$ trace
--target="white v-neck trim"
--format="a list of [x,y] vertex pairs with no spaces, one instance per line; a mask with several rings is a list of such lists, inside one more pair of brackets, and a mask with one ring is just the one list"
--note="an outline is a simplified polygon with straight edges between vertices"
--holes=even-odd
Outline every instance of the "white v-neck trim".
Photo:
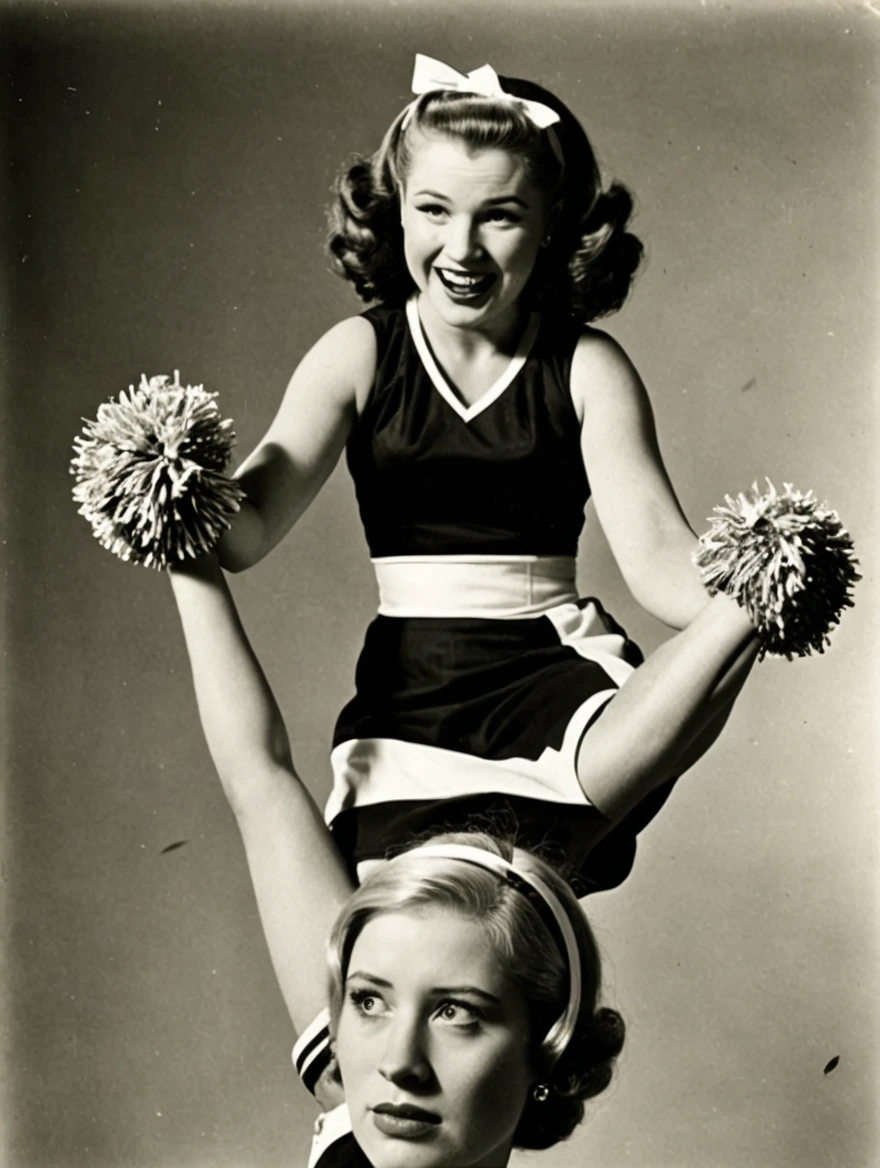
[[436,362],[427,341],[421,323],[416,298],[411,296],[406,305],[407,321],[417,352],[430,379],[440,395],[462,420],[468,422],[497,401],[524,366],[538,333],[541,318],[536,314],[532,314],[516,352],[506,369],[490,388],[469,406],[465,405],[456,394]]

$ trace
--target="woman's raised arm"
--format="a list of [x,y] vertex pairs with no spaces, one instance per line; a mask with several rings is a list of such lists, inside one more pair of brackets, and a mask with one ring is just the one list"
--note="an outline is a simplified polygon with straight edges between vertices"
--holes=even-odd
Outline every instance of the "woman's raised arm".
[[237,572],[252,566],[271,551],[308,507],[336,465],[375,373],[376,349],[374,330],[366,320],[356,317],[342,321],[323,336],[304,357],[291,378],[276,416],[260,443],[240,467],[236,477],[247,494],[238,516],[219,542],[218,553],[223,568]]
[[281,989],[297,1032],[301,1031],[326,1004],[325,943],[338,912],[354,888],[319,810],[294,770],[288,738],[276,701],[246,635],[217,559],[212,556],[169,572],[185,636],[201,720],[208,747],[241,832],[266,939]]

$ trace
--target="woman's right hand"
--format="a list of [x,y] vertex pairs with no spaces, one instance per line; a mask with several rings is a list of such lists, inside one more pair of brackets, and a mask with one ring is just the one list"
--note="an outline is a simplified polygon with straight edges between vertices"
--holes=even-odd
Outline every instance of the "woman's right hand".
[[373,327],[360,316],[344,320],[328,331],[305,356],[291,378],[278,412],[264,437],[235,475],[247,494],[240,511],[218,545],[219,561],[226,570],[237,572],[252,566],[271,551],[308,507],[336,465],[375,376],[376,346]]

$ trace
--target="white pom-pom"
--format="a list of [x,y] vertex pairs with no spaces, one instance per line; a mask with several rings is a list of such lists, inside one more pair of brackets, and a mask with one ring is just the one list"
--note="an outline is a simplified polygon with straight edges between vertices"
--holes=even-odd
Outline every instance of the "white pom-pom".
[[768,489],[762,494],[754,483],[750,493],[726,497],[724,505],[715,508],[710,529],[701,537],[694,560],[709,591],[729,594],[747,611],[758,632],[762,655],[803,656],[824,650],[830,629],[838,623],[843,609],[852,606],[851,590],[859,577],[852,541],[835,511],[819,504],[812,492],[798,492],[788,483],[780,493],[768,479]]
[[74,440],[75,454],[69,470],[78,478],[72,494],[100,543],[122,559],[161,569],[188,558],[196,558],[212,549],[229,526],[244,494],[239,484],[224,474],[235,439],[231,420],[221,420],[215,394],[206,392],[202,386],[181,385],[177,370],[172,383],[167,376],[142,377],[140,385],[99,406],[95,421],[85,421],[83,433]]

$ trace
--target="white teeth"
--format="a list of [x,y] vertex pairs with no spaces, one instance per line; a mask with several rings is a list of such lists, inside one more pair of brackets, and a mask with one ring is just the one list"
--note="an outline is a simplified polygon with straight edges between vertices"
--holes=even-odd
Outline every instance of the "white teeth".
[[465,293],[471,291],[486,281],[490,274],[486,273],[477,274],[453,272],[445,269],[438,269],[438,273],[443,281],[451,290]]

